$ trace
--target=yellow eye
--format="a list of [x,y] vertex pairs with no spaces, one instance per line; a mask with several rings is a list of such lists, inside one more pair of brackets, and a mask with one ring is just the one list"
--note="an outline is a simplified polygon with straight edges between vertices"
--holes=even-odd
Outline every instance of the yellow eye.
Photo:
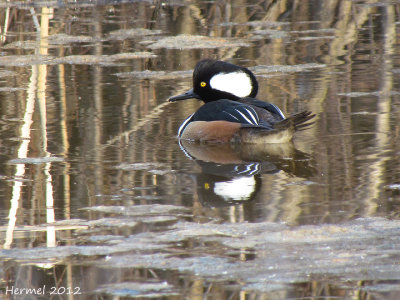
[[209,183],[205,183],[204,186],[205,190],[209,190],[210,188],[210,187]]
[[205,83],[204,81],[200,83],[201,88],[202,87],[205,87],[206,85],[206,81]]

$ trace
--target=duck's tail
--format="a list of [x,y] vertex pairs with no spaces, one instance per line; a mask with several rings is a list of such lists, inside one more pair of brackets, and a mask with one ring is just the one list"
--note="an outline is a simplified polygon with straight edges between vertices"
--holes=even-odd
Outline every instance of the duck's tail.
[[295,131],[305,130],[313,124],[314,124],[314,121],[308,122],[312,120],[315,116],[316,115],[309,111],[304,111],[299,113],[298,113],[291,116],[283,120],[278,122],[273,125],[273,128],[279,130],[291,128]]
[[315,122],[310,122],[316,115],[309,111],[304,111],[293,115],[283,120],[273,124],[272,127],[266,130],[266,128],[261,126],[250,126],[242,127],[239,135],[235,136],[234,142],[237,141],[247,143],[262,143],[266,144],[279,143],[285,143],[291,141],[293,137],[295,131],[305,130]]

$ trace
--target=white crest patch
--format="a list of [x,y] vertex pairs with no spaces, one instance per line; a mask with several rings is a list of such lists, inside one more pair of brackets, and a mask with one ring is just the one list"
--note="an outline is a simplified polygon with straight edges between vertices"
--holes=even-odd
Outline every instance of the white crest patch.
[[251,193],[255,191],[256,182],[254,177],[240,177],[238,178],[234,178],[230,181],[220,182],[215,183],[214,188],[214,193],[222,197],[226,200],[244,201],[249,197]]
[[222,91],[227,92],[241,98],[249,96],[252,90],[252,82],[250,76],[246,73],[242,71],[236,71],[238,72],[224,73],[220,73],[213,76],[210,80],[210,86],[214,89]]

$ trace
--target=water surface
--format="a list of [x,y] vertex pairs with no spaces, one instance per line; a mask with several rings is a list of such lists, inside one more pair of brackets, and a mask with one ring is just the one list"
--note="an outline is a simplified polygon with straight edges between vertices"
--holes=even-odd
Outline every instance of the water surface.
[[[208,299],[252,299],[256,297],[274,299],[396,299],[399,295],[400,269],[398,265],[400,250],[398,143],[400,54],[399,43],[400,6],[390,1],[339,1],[257,2],[247,1],[197,2],[125,1],[20,3],[10,2],[0,4],[0,140],[1,288],[6,299],[16,296],[16,289],[28,289],[39,298],[104,299],[119,298]],[[196,99],[170,104],[166,99],[190,89],[193,66],[201,58],[215,58],[249,67],[259,79],[259,98],[278,105],[287,116],[306,109],[317,113],[315,124],[309,129],[296,134],[293,144],[264,146],[234,145],[201,145],[177,140],[176,133],[181,122],[201,105]]]

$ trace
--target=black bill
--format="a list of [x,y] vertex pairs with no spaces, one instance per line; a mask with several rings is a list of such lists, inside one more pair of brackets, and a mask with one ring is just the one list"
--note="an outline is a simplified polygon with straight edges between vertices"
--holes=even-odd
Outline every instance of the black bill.
[[193,90],[194,89],[190,89],[190,90],[182,94],[169,98],[169,102],[173,102],[183,100],[189,99],[193,98],[202,100],[201,99],[200,96],[196,94]]

